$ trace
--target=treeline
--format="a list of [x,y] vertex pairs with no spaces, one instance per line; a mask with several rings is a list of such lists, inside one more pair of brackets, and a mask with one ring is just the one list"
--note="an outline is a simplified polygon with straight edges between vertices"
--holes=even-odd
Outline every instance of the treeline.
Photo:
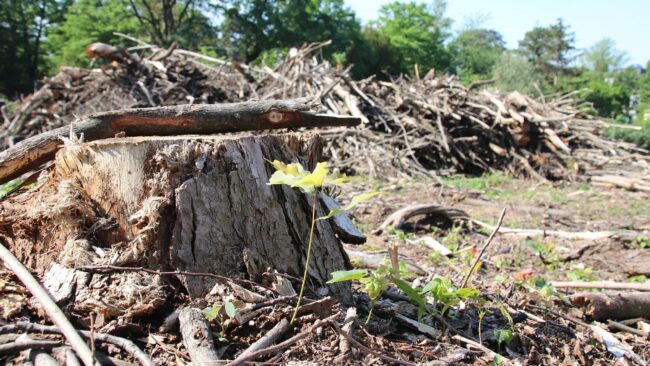
[[340,67],[352,66],[352,74],[359,79],[373,74],[385,79],[400,74],[424,74],[430,70],[456,74],[466,83],[492,79],[492,86],[505,91],[515,90],[534,95],[582,90],[582,95],[594,104],[594,113],[627,122],[642,118],[650,102],[650,78],[641,67],[624,68],[625,54],[616,49],[613,41],[606,38],[587,50],[577,50],[571,28],[561,20],[551,25],[535,27],[522,36],[516,49],[508,50],[501,34],[477,22],[452,32],[452,21],[445,14],[445,2],[440,0],[427,4],[408,2],[393,2],[382,7],[377,18],[364,26],[343,0],[3,0],[0,12],[0,92],[10,98],[32,91],[40,77],[56,72],[58,66],[89,66],[90,61],[84,54],[84,47],[93,41],[117,45],[129,42],[113,33],[121,32],[161,46],[176,44],[180,47],[244,62],[273,64],[294,45],[331,39],[333,43],[324,50],[323,56]]

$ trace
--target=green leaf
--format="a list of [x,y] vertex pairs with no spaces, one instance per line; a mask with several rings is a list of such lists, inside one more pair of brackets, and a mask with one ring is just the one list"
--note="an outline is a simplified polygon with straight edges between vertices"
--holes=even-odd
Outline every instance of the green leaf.
[[396,286],[406,294],[413,303],[421,307],[426,307],[426,302],[424,298],[412,287],[405,281],[397,278],[393,278],[393,281]]
[[372,276],[373,277],[368,277],[360,279],[360,282],[364,285],[364,289],[367,293],[370,299],[374,301],[378,299],[381,295],[388,287],[388,283],[386,279],[382,277]]
[[206,319],[211,320],[213,320],[217,318],[220,308],[220,307],[215,304],[211,307],[207,307],[202,310],[202,312]]
[[551,285],[544,285],[539,291],[540,295],[545,298],[548,298],[554,295],[555,294],[555,290],[553,286]]
[[462,299],[473,299],[477,297],[480,293],[480,291],[475,289],[467,288],[460,288],[456,293],[457,296]]
[[301,164],[297,163],[291,163],[287,165],[277,160],[273,160],[272,164],[277,171],[280,171],[288,175],[296,177],[300,177],[304,176],[308,174],[302,166]]
[[269,179],[268,185],[287,185],[292,186],[301,179],[301,178],[284,172],[280,170],[274,172]]
[[332,279],[326,283],[329,284],[354,280],[358,280],[367,276],[368,272],[366,269],[354,269],[356,270],[342,271],[331,272]]
[[226,315],[230,318],[234,318],[236,314],[236,309],[233,303],[228,301],[226,301],[224,306],[225,308]]
[[503,343],[507,344],[511,342],[513,338],[513,334],[512,330],[508,329],[495,329],[494,331],[494,335],[497,342],[499,346]]
[[304,176],[297,182],[292,185],[292,187],[298,187],[305,190],[322,187],[325,177],[329,171],[327,168],[327,163],[325,162],[318,163],[313,172],[309,174]]
[[352,209],[362,202],[366,201],[371,198],[379,194],[379,192],[367,192],[358,195],[352,198],[348,205],[343,208],[333,209],[329,212],[327,216],[319,217],[319,219],[326,219],[330,218],[336,214],[342,213],[348,211]]

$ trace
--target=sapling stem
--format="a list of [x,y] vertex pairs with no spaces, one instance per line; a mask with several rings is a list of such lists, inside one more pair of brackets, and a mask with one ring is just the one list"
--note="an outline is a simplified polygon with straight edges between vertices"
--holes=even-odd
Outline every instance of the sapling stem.
[[312,217],[310,233],[309,238],[308,249],[305,266],[303,278],[297,302],[290,324],[293,325],[294,322],[297,315],[298,309],[300,306],[303,295],[304,290],[307,279],[310,260],[314,229],[315,229],[316,217],[316,208],[318,196],[318,190],[315,190],[312,200]]
[[372,314],[375,304],[375,302],[377,301],[373,300],[371,302],[369,313],[367,318],[365,322],[366,326],[368,324],[371,318]]

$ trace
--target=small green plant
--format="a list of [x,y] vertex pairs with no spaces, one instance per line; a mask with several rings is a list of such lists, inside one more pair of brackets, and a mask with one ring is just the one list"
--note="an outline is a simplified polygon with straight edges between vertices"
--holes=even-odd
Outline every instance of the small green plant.
[[386,232],[389,236],[393,236],[395,237],[400,241],[404,241],[415,236],[411,233],[407,233],[402,230],[398,229],[391,225],[390,225],[386,228]]
[[434,265],[439,265],[445,259],[443,255],[439,252],[435,251],[433,251],[428,254],[428,258],[430,262]]
[[575,281],[594,281],[598,279],[593,272],[592,267],[577,266],[572,270],[566,273],[568,279]]
[[[405,263],[400,261],[398,271],[384,264],[374,271],[370,272],[364,269],[332,272],[332,279],[327,283],[332,283],[355,280],[359,280],[362,285],[362,290],[366,292],[371,300],[371,308],[366,323],[370,319],[375,302],[388,287],[391,283],[405,293],[413,305],[418,306],[418,318],[422,319],[425,314],[431,315],[436,313],[443,315],[452,307],[457,306],[461,301],[474,300],[481,302],[485,301],[479,295],[479,290],[467,288],[457,289],[448,278],[435,278],[422,288],[414,288],[400,277],[413,274],[407,272]],[[431,310],[427,305],[430,300],[436,305],[440,305],[440,310]]]
[[457,252],[460,247],[461,242],[463,238],[461,232],[462,228],[460,226],[456,226],[452,228],[449,234],[442,239],[441,243],[453,252]]
[[204,317],[208,320],[213,321],[217,321],[221,328],[220,336],[223,337],[225,336],[225,330],[223,326],[223,322],[225,319],[224,315],[228,318],[233,319],[236,315],[236,309],[233,303],[229,301],[226,301],[223,306],[218,305],[214,303],[211,307],[207,307],[202,310]]
[[510,329],[495,329],[493,332],[495,339],[500,351],[501,345],[502,343],[509,344],[513,339],[513,331]]
[[560,259],[555,249],[555,244],[545,242],[540,240],[536,241],[528,240],[527,244],[540,258],[543,264],[548,265],[552,268],[556,267],[560,260]]
[[[347,176],[334,173],[330,173],[326,162],[319,162],[312,172],[307,171],[298,163],[285,164],[276,160],[271,163],[276,170],[273,175],[269,178],[269,185],[288,185],[293,188],[298,188],[305,194],[311,195],[312,201],[311,227],[310,229],[307,253],[303,277],[296,306],[290,324],[294,323],[302,299],[307,278],[314,232],[316,221],[316,211],[318,199],[318,192],[325,186],[337,186],[346,183],[350,180]],[[360,203],[373,197],[379,192],[368,192],[353,197],[347,206],[337,209],[333,209],[325,216],[317,219],[326,219],[330,218],[336,214],[348,211],[355,207]]]
[[0,200],[2,199],[22,184],[23,180],[19,178],[18,178],[5,183],[0,185]]
[[648,277],[644,275],[637,275],[628,278],[628,282],[634,282],[645,283],[648,279]]
[[643,249],[650,248],[650,238],[643,236],[637,236],[631,243],[632,247],[635,248]]
[[468,288],[456,288],[448,278],[434,278],[420,290],[420,294],[432,300],[441,306],[440,314],[444,315],[448,309],[459,304],[462,301],[472,300],[483,301],[483,299],[479,296],[480,292],[479,290]]
[[330,284],[347,281],[358,280],[362,285],[362,290],[366,292],[371,301],[370,310],[366,322],[367,324],[371,317],[374,306],[376,302],[384,291],[388,289],[390,282],[396,281],[398,276],[413,275],[407,271],[405,262],[400,261],[398,270],[389,267],[386,260],[374,271],[369,271],[366,269],[360,269],[345,271],[336,271],[331,274],[332,279],[326,283]]

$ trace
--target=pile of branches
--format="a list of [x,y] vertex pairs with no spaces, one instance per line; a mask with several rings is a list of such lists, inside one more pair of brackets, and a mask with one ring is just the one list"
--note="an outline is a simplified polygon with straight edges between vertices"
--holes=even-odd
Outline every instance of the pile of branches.
[[332,66],[317,55],[326,42],[291,50],[276,67],[246,65],[175,48],[165,49],[144,43],[134,48],[141,56],[120,48],[95,44],[89,46],[89,55],[102,57],[110,62],[92,70],[64,67],[56,76],[44,80],[41,89],[15,104],[2,107],[3,124],[0,130],[1,148],[6,148],[25,138],[68,124],[78,116],[105,110],[169,105],[232,102],[259,99],[283,99],[310,96],[320,101],[321,113],[348,114],[361,118],[364,123],[359,128],[322,131],[329,143],[325,154],[332,163],[351,172],[372,177],[428,175],[433,171],[477,174],[497,170],[544,180],[571,179],[614,158],[629,160],[647,152],[630,144],[605,140],[600,133],[610,124],[589,115],[575,93],[539,100],[515,92],[506,94],[487,89],[477,90],[463,86],[456,77],[430,72],[423,77],[401,77],[387,82],[372,77],[361,81],[353,81],[347,69]]

